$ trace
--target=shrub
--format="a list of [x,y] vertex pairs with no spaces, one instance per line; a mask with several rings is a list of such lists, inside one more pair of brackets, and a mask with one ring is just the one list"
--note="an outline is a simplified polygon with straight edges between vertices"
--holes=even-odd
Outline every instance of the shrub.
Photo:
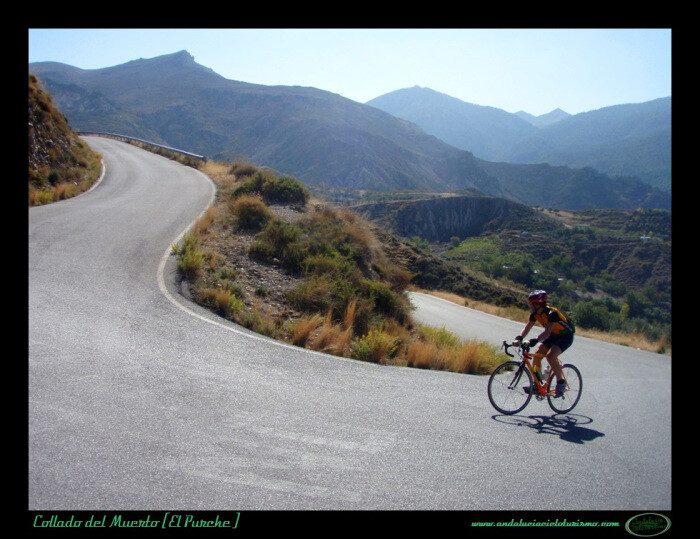
[[231,166],[228,173],[234,175],[239,178],[254,176],[259,171],[258,167],[254,165],[246,163],[234,162]]
[[412,308],[409,301],[404,295],[393,291],[386,283],[379,281],[372,281],[365,278],[362,282],[362,288],[365,295],[373,302],[376,312],[382,315],[392,317],[403,323],[409,321],[410,317],[410,312]]
[[315,313],[322,312],[326,312],[333,307],[333,298],[334,294],[333,285],[330,279],[323,275],[319,276],[315,276],[301,283],[294,288],[285,293],[292,305],[303,312],[310,312]]
[[205,260],[205,256],[200,247],[199,235],[193,230],[184,237],[181,244],[172,246],[172,253],[178,256],[178,267],[182,275],[188,280],[194,282],[202,276]]
[[341,255],[335,254],[332,255],[322,254],[307,256],[303,261],[304,271],[309,274],[317,275],[326,274],[330,275],[336,278],[349,277],[355,272],[356,268],[354,264]]
[[230,279],[222,279],[220,283],[222,289],[229,291],[235,296],[242,299],[246,295],[243,287],[241,284]]
[[393,357],[398,347],[396,338],[380,330],[371,330],[366,334],[355,342],[352,349],[352,357],[364,361],[378,362],[383,359]]
[[603,305],[597,305],[592,302],[579,302],[573,308],[572,316],[577,325],[585,328],[594,329],[609,330],[611,321],[610,311]]
[[200,251],[186,251],[180,255],[178,266],[185,278],[191,281],[195,281],[201,276],[204,263],[204,254]]
[[260,172],[256,172],[253,178],[242,182],[235,187],[232,192],[232,196],[235,198],[244,195],[248,195],[257,194],[262,196],[262,187],[265,181],[265,176]]
[[243,195],[232,200],[230,204],[230,211],[235,217],[237,226],[242,229],[260,229],[266,225],[272,217],[272,214],[267,206],[259,196],[251,195]]
[[60,172],[56,170],[51,170],[47,178],[48,182],[53,186],[55,186],[60,180]]
[[272,262],[276,259],[288,270],[292,272],[298,272],[302,270],[304,258],[308,255],[307,248],[304,242],[298,241],[302,235],[302,231],[297,225],[274,218],[272,218],[258,235],[249,249],[249,254],[259,260],[266,262]]
[[309,192],[303,184],[294,178],[287,176],[282,176],[278,178],[271,175],[267,175],[258,170],[251,179],[242,182],[234,188],[232,194],[233,198],[248,194],[259,194],[266,202],[271,203],[292,204],[304,206],[307,202],[309,197]]
[[305,206],[309,197],[309,191],[297,180],[289,176],[282,176],[278,178],[269,178],[262,184],[262,195],[264,199],[270,202],[285,203]]
[[436,328],[429,326],[420,326],[420,331],[426,341],[431,342],[441,347],[456,347],[460,345],[460,340],[458,336],[442,327],[443,328]]

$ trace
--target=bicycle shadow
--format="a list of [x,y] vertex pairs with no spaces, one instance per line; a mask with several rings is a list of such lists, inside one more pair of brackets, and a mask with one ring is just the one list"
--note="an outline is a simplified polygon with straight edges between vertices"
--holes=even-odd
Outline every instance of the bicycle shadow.
[[518,426],[527,426],[543,434],[557,435],[563,440],[573,443],[582,444],[593,441],[597,438],[605,436],[602,432],[581,425],[592,423],[592,418],[576,414],[556,414],[552,416],[530,416],[508,415],[495,415],[491,417],[495,420],[507,424],[514,424]]

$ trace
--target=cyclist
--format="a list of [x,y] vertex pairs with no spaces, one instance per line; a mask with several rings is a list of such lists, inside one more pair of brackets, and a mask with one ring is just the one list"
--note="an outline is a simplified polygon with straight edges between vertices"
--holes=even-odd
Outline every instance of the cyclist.
[[527,324],[515,340],[520,342],[525,337],[537,321],[544,327],[544,331],[536,338],[530,339],[529,344],[531,348],[540,343],[533,361],[533,367],[536,373],[540,373],[542,357],[546,358],[557,379],[555,397],[562,397],[566,385],[561,366],[558,360],[559,355],[569,348],[573,342],[575,330],[574,324],[563,314],[557,309],[547,304],[547,292],[543,290],[535,290],[529,294],[528,298],[531,314]]

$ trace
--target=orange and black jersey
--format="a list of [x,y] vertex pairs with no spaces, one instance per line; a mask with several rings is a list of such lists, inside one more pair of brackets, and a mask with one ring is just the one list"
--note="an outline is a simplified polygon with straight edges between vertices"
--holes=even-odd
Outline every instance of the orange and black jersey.
[[540,314],[532,313],[530,316],[530,321],[536,321],[546,328],[548,324],[555,323],[552,331],[552,335],[561,336],[572,334],[575,332],[575,327],[572,321],[565,316],[557,309],[546,304],[544,311]]

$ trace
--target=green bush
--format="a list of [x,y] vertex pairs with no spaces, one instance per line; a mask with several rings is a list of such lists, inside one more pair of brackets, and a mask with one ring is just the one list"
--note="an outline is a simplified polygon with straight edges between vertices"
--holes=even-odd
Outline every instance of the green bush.
[[304,312],[319,313],[324,313],[334,309],[334,285],[329,276],[319,275],[314,276],[298,285],[294,288],[286,292],[287,297],[294,307]]
[[289,176],[284,176],[277,178],[270,178],[262,184],[262,197],[269,202],[294,204],[303,206],[307,203],[309,196],[308,190],[297,180]]
[[598,305],[592,302],[579,302],[573,307],[572,317],[578,326],[591,329],[598,329],[606,331],[610,330],[612,318],[610,311],[603,305]]
[[[250,255],[262,261],[271,262],[275,257],[286,265],[294,267],[298,261],[299,255],[299,248],[294,246],[295,242],[301,237],[302,232],[300,228],[294,224],[286,222],[272,217],[257,236],[249,251]],[[285,255],[288,257],[285,263]]]
[[326,274],[331,275],[336,278],[349,278],[356,270],[356,266],[346,258],[338,254],[315,254],[304,259],[303,263],[305,273],[316,275]]
[[205,259],[204,254],[201,250],[196,234],[191,232],[184,237],[181,246],[173,246],[172,250],[178,257],[178,267],[182,275],[187,279],[193,282],[197,280],[202,275]]
[[252,176],[259,171],[258,167],[254,165],[246,163],[234,162],[229,169],[229,173],[234,175],[239,178]]
[[452,332],[448,331],[445,327],[439,328],[421,325],[419,328],[420,332],[427,341],[432,343],[439,347],[455,347],[459,346],[463,343],[460,338]]
[[386,283],[379,281],[372,281],[368,279],[363,279],[362,284],[363,294],[371,300],[377,313],[386,316],[391,317],[402,323],[408,320],[411,308],[410,304],[404,295],[394,292]]
[[398,347],[396,338],[382,331],[370,331],[354,343],[352,353],[352,357],[359,360],[375,362],[392,357],[396,352]]
[[247,194],[258,194],[268,203],[292,204],[304,206],[309,199],[309,191],[297,180],[289,176],[276,177],[257,172],[252,178],[241,183],[233,189],[232,195],[234,198]]
[[204,256],[202,252],[198,250],[187,250],[179,256],[178,266],[183,275],[190,281],[196,281],[201,275],[204,264]]
[[272,218],[272,214],[266,204],[257,196],[243,195],[233,200],[231,207],[231,211],[235,218],[238,227],[244,229],[261,229]]

